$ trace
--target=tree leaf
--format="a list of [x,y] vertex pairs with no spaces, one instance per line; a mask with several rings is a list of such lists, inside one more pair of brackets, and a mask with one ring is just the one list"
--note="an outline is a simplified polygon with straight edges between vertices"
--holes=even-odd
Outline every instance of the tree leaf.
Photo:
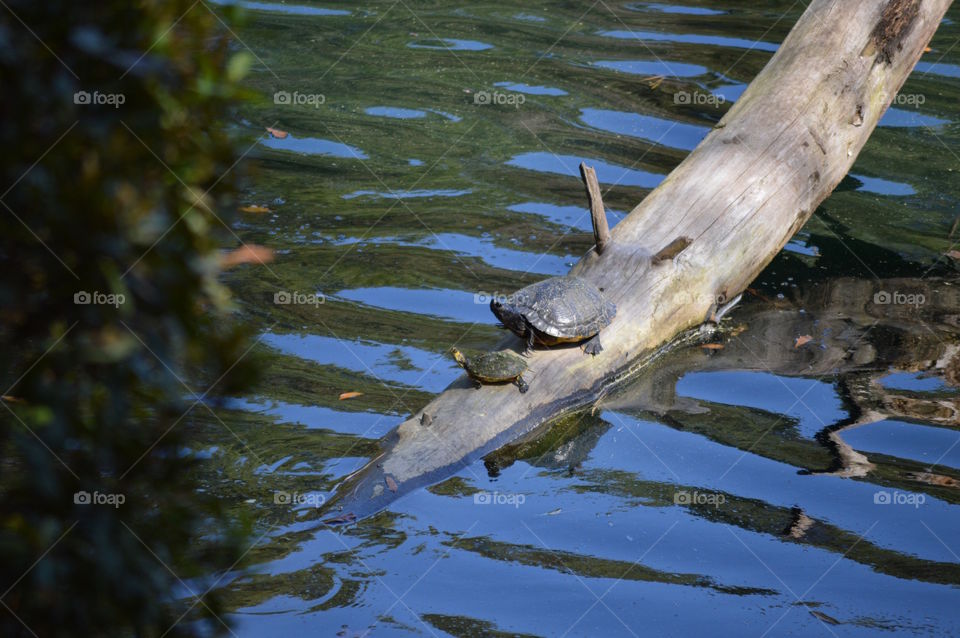
[[254,58],[248,51],[241,51],[231,57],[227,65],[227,76],[230,80],[235,82],[244,78],[247,74],[252,65]]

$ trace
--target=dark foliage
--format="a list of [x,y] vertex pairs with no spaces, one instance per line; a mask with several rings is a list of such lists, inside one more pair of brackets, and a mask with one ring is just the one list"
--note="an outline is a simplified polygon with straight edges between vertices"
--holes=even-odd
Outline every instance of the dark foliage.
[[222,120],[229,103],[241,96],[235,84],[248,60],[228,47],[230,13],[188,0],[102,1],[90,2],[8,0],[0,10],[0,144],[4,150],[0,166],[0,341],[3,351],[0,421],[0,626],[1,636],[161,636],[223,630],[217,601],[203,593],[245,550],[245,530],[227,521],[221,507],[199,489],[189,444],[191,414],[206,411],[208,398],[247,386],[251,376],[247,336],[229,321],[229,296],[218,282],[218,246],[233,238],[223,225],[240,153]]

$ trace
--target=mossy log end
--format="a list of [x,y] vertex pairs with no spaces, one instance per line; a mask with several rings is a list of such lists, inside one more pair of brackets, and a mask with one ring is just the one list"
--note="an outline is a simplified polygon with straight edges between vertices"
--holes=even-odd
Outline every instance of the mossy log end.
[[[765,68],[702,143],[614,229],[602,255],[592,250],[570,272],[593,282],[619,307],[613,323],[601,333],[604,351],[592,358],[576,347],[536,351],[530,358],[529,391],[521,395],[514,386],[486,386],[478,390],[462,377],[422,410],[431,418],[413,415],[386,438],[384,453],[342,484],[332,504],[361,518],[382,508],[399,495],[445,476],[510,439],[570,410],[596,401],[610,383],[642,367],[657,351],[706,319],[718,297],[729,299],[745,289],[804,223],[847,173],[886,109],[912,70],[941,21],[952,0],[813,0]],[[651,257],[683,237],[690,240],[673,258],[655,260]]]

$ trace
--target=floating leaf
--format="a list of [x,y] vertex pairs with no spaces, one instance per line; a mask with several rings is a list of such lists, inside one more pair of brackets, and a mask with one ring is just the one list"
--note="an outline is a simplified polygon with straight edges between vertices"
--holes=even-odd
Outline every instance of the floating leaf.
[[390,491],[396,493],[399,487],[395,479],[389,475],[385,475],[385,482],[387,486]]
[[747,288],[746,292],[766,302],[771,303],[772,301],[770,298],[758,290],[754,288]]
[[813,337],[809,335],[798,336],[795,342],[794,347],[795,349],[800,347],[813,340]]
[[641,79],[641,82],[647,83],[650,88],[654,90],[658,88],[665,78],[665,76],[661,75],[654,75]]
[[267,132],[273,137],[279,139],[284,139],[289,136],[288,132],[278,129],[270,127],[266,127]]
[[363,395],[363,392],[353,391],[348,392],[344,392],[339,395],[339,400],[345,400],[355,398]]
[[274,255],[272,249],[260,245],[252,244],[248,244],[234,250],[226,252],[221,255],[220,261],[222,269],[227,269],[237,265],[248,263],[255,263],[264,264],[273,261]]
[[734,337],[738,336],[747,330],[748,326],[745,324],[740,324],[730,330],[729,331],[730,336]]
[[716,343],[707,343],[700,346],[705,349],[712,350],[720,350],[724,348],[724,344]]
[[270,209],[264,206],[254,205],[250,205],[239,208],[240,212],[249,213],[268,213],[272,212]]

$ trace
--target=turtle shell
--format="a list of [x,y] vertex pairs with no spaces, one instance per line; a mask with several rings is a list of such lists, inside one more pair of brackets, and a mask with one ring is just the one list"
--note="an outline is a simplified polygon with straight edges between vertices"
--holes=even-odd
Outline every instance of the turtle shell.
[[522,357],[510,350],[499,351],[483,353],[467,358],[465,368],[470,375],[481,381],[494,383],[510,381],[522,375],[527,369],[527,363]]
[[562,276],[548,279],[529,286],[515,293],[516,307],[534,328],[550,336],[561,339],[584,339],[594,336],[611,323],[616,313],[616,305],[606,299],[597,287],[583,279],[573,276]]

